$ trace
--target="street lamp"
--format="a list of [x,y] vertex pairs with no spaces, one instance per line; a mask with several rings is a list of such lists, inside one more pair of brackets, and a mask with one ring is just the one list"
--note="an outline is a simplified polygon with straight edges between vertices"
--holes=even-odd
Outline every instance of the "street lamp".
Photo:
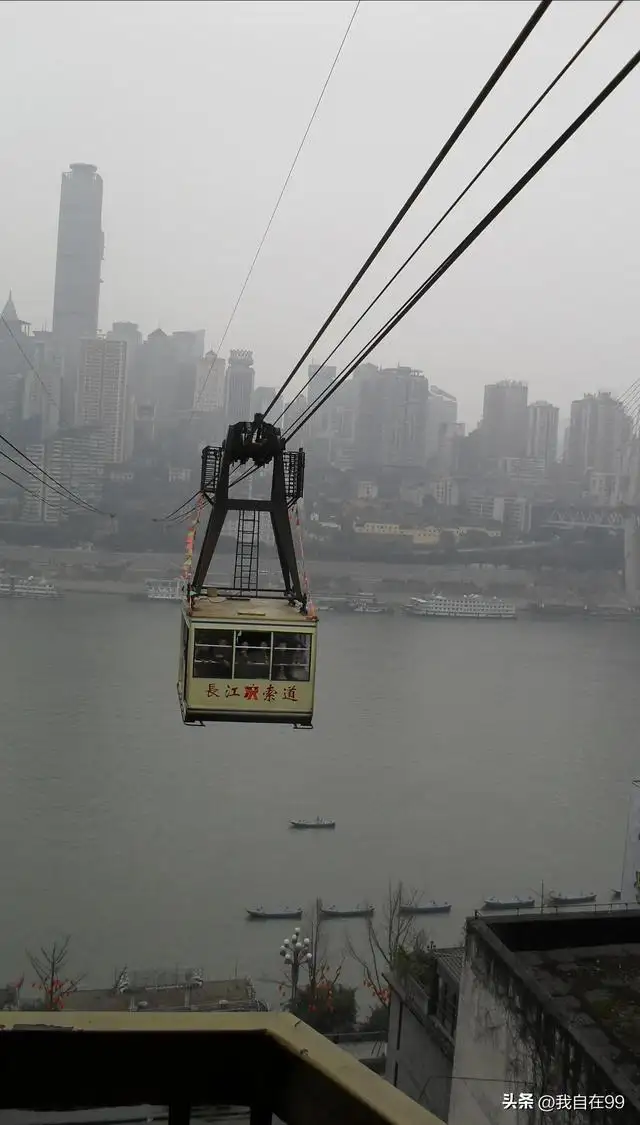
[[290,967],[291,981],[291,1006],[294,1003],[297,995],[300,967],[306,965],[310,967],[312,958],[310,950],[310,941],[308,937],[300,939],[300,927],[296,927],[290,938],[286,938],[282,944],[279,951],[286,965]]

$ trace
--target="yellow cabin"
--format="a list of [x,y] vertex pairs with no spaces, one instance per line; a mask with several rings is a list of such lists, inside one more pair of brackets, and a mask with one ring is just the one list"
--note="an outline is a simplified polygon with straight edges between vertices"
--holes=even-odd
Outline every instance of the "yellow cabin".
[[184,723],[227,721],[279,723],[310,727],[313,718],[317,617],[301,613],[300,608],[283,599],[221,595],[211,588],[205,588],[194,598],[187,598],[182,611],[178,692]]

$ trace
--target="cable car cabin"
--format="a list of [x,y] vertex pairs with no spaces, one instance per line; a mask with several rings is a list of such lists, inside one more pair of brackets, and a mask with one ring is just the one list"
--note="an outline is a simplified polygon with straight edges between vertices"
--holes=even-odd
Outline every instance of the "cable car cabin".
[[178,692],[183,720],[186,724],[216,721],[233,721],[288,724],[311,727],[313,717],[317,617],[304,615],[284,599],[222,596],[208,588],[191,604],[185,603],[182,612]]

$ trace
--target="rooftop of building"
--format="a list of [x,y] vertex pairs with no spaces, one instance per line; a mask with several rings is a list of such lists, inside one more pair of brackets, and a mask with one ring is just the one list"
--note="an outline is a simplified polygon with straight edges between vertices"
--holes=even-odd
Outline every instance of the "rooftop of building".
[[453,979],[459,983],[461,979],[464,960],[464,949],[462,945],[454,947],[438,949],[435,954],[436,961]]
[[121,992],[114,989],[79,989],[65,1000],[65,1010],[76,1011],[109,1012],[128,1011],[133,1004],[136,1008],[143,1007],[149,1010],[196,1010],[200,1011],[223,1010],[255,1010],[259,1007],[251,981],[243,977],[224,980],[204,980],[201,985],[189,987],[185,984],[171,987],[137,987],[135,983]]
[[633,1090],[640,1104],[640,908],[600,914],[583,912],[525,915],[519,917],[477,918],[468,922],[468,934],[485,942],[551,1013],[618,1086]]

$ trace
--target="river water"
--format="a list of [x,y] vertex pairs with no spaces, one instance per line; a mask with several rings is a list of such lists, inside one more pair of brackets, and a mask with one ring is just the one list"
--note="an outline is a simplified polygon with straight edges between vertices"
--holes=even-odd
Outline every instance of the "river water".
[[[321,619],[315,730],[231,725],[184,728],[175,693],[179,615],[177,606],[78,596],[52,603],[0,602],[0,857],[0,893],[4,923],[0,929],[0,981],[22,972],[26,948],[37,948],[59,934],[72,934],[73,970],[86,973],[88,984],[110,985],[114,967],[202,966],[212,978],[247,972],[259,981],[279,976],[277,949],[290,924],[245,922],[246,906],[309,905],[316,896],[343,906],[365,899],[381,905],[390,879],[454,903],[451,916],[428,919],[429,936],[440,944],[457,942],[465,917],[489,895],[523,894],[540,889],[596,889],[605,899],[620,880],[630,778],[640,775],[638,688],[640,681],[640,630],[631,623],[440,621],[326,614]],[[286,828],[290,817],[335,816],[336,832],[294,834]],[[334,949],[343,944],[344,924],[330,923]]]

